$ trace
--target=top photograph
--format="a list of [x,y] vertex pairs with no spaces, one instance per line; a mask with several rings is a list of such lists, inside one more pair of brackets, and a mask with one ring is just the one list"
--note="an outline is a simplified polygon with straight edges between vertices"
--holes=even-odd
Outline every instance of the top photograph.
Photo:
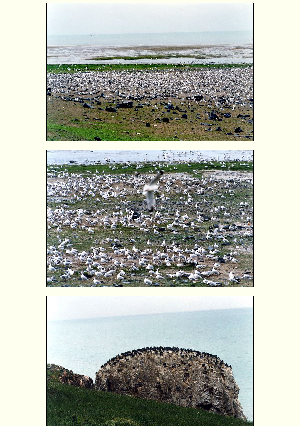
[[46,86],[47,118],[46,141],[78,141],[82,140],[105,141],[134,141],[138,140],[169,141],[241,141],[254,140],[253,111],[253,4],[247,3],[121,3],[48,3],[46,11],[47,27],[47,81]]

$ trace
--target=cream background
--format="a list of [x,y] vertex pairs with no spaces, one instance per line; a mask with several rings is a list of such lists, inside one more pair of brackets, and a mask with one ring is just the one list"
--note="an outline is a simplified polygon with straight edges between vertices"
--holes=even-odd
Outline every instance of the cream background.
[[[255,366],[254,417],[256,426],[294,424],[298,399],[298,369],[292,369],[297,360],[298,279],[298,209],[299,191],[295,183],[299,158],[298,117],[298,90],[299,68],[295,67],[299,6],[294,2],[255,1],[255,142],[166,142],[153,144],[153,149],[255,149],[255,288],[150,288],[46,288],[45,283],[46,149],[100,149],[98,142],[46,142],[46,104],[45,89],[46,41],[45,2],[28,0],[1,4],[2,26],[1,97],[2,138],[3,144],[1,163],[1,223],[2,227],[1,274],[2,295],[1,300],[1,313],[3,329],[1,351],[1,385],[5,398],[1,414],[2,425],[46,425],[46,400],[45,383],[46,295],[65,296],[104,295],[209,295],[254,296],[255,338]],[[139,149],[141,145],[134,142],[110,142],[110,149]],[[284,366],[284,356],[291,352],[290,358]]]

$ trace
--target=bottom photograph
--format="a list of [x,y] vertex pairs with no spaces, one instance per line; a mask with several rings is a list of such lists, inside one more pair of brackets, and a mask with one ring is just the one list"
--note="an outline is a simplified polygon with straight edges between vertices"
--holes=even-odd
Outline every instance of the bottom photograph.
[[216,426],[220,425],[253,425],[253,297],[165,296],[117,296],[81,297],[47,296],[47,425],[141,426],[192,425]]

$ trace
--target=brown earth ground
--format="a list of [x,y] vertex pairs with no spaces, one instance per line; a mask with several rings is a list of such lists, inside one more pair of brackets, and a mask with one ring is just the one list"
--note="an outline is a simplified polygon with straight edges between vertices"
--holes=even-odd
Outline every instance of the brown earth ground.
[[[117,101],[85,101],[94,108],[85,108],[82,103],[62,100],[58,97],[52,96],[47,98],[47,117],[48,123],[47,140],[240,140],[253,140],[253,109],[249,107],[237,107],[233,110],[228,107],[220,108],[212,107],[193,100],[183,102],[179,100],[172,100],[174,109],[168,111],[166,108],[167,102],[163,100],[151,100],[144,102],[142,108],[138,101],[133,101],[133,108],[118,108],[116,112],[105,111],[107,107],[116,107]],[[218,119],[211,120],[209,117],[212,110],[216,113]],[[230,113],[229,119],[223,115]]]

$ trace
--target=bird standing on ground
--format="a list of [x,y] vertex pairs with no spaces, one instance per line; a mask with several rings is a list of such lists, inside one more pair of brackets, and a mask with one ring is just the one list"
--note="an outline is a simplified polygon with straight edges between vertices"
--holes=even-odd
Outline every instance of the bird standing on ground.
[[163,171],[161,170],[150,183],[145,185],[143,191],[143,195],[147,195],[146,196],[147,203],[148,209],[151,213],[154,209],[155,204],[154,191],[158,189],[158,187],[157,183],[163,173]]

